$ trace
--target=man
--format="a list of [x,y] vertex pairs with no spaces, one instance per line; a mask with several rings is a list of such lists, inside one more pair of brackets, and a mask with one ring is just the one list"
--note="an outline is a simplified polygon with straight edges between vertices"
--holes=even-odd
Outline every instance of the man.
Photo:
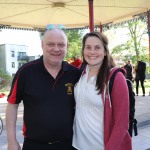
[[127,63],[124,67],[126,70],[126,79],[130,79],[128,80],[133,81],[133,65],[132,65],[130,60],[129,59]]
[[8,143],[8,150],[20,150],[21,148],[16,138],[16,129],[17,111],[19,103],[23,101],[24,106],[23,129],[24,141],[23,146],[23,150],[72,150],[72,128],[74,113],[74,98],[73,89],[75,84],[78,80],[80,75],[80,71],[76,68],[63,61],[67,51],[67,39],[66,34],[61,29],[56,28],[51,30],[47,30],[44,35],[42,42],[43,56],[39,59],[28,63],[22,66],[17,72],[13,80],[11,89],[10,93],[8,97],[8,103],[6,113],[6,120]]

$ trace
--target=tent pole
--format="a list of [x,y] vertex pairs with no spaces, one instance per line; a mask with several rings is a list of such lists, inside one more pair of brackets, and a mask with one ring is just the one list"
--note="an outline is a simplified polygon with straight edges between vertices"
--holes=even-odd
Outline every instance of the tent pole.
[[100,21],[100,31],[102,34],[102,25]]
[[148,21],[148,32],[149,44],[149,67],[150,65],[150,9],[147,13]]
[[89,2],[89,22],[90,28],[90,32],[94,31],[94,18],[93,5],[93,0],[88,0]]

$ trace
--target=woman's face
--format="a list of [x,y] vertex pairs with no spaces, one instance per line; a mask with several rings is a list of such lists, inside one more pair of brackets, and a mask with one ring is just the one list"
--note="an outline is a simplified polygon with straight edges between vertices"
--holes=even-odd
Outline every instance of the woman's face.
[[104,56],[106,56],[106,53],[104,47],[102,43],[98,37],[92,36],[93,37],[88,37],[85,42],[85,49],[84,47],[83,54],[84,58],[86,61],[91,67],[94,66],[99,68],[102,64],[104,59]]

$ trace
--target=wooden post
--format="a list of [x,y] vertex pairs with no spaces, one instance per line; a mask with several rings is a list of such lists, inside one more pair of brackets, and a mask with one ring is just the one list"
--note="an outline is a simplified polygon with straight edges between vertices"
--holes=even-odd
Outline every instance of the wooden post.
[[90,32],[94,31],[94,19],[93,6],[93,0],[88,0],[89,2],[89,22],[90,28]]
[[149,67],[150,65],[150,9],[147,13],[148,21],[148,32],[149,44]]
[[100,21],[100,31],[102,34],[102,25]]

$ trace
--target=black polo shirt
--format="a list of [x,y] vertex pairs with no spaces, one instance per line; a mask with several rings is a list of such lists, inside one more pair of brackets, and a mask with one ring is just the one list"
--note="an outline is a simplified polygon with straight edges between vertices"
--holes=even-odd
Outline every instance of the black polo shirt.
[[72,137],[72,129],[74,113],[74,108],[75,104],[74,99],[74,91],[73,89],[80,76],[81,72],[76,68],[66,62],[62,62],[62,68],[55,79],[51,76],[45,68],[43,62],[43,56],[40,59],[30,62],[22,66],[17,72],[13,80],[11,89],[10,93],[8,97],[8,102],[14,104],[19,104],[23,99],[24,109],[24,129],[23,127],[24,136],[33,140],[48,142],[46,141],[64,140]]

